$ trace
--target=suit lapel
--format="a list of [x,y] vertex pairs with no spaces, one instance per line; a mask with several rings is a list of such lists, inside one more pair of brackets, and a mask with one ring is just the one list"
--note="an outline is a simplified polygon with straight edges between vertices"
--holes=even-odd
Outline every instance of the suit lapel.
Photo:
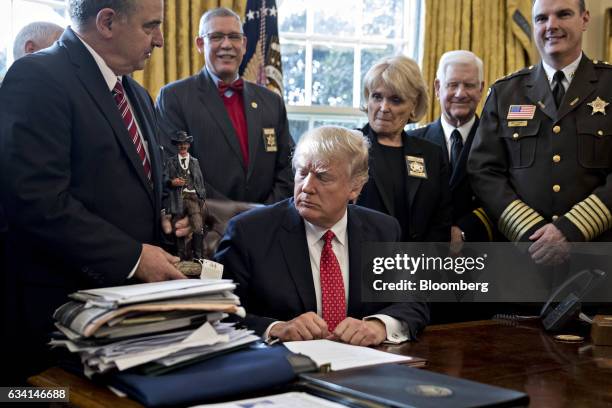
[[249,180],[253,172],[255,165],[256,156],[258,149],[258,145],[262,143],[261,124],[261,109],[259,106],[259,102],[256,98],[253,86],[259,86],[244,81],[243,98],[245,116],[248,132],[249,164],[247,174],[247,180]]
[[385,192],[383,186],[381,178],[380,171],[377,171],[376,160],[377,160],[376,149],[375,145],[377,144],[376,138],[377,138],[372,129],[367,125],[361,132],[366,135],[370,141],[372,148],[370,148],[369,163],[370,170],[368,174],[372,177],[375,186],[380,196],[387,213],[392,214],[394,213],[394,208],[391,200]]
[[467,168],[466,164],[471,146],[479,123],[479,119],[477,116],[472,126],[460,155],[458,164],[454,170],[453,168],[450,182],[450,186],[451,190],[457,187],[467,174]]
[[441,117],[438,120],[430,124],[428,128],[425,133],[425,138],[437,144],[441,147],[444,152],[444,157],[448,165],[449,163],[449,154],[443,128],[441,122]]
[[[421,178],[417,177],[410,176],[408,173],[408,163],[406,159],[406,189],[408,196],[408,200],[409,208],[412,208],[413,202],[421,183]],[[403,146],[404,156],[414,156],[424,158],[423,152],[417,147],[412,142],[412,138],[410,138],[404,133],[402,134],[403,140]],[[431,163],[425,162],[425,171],[428,172],[428,166],[431,166]],[[412,214],[416,213],[411,211]]]
[[557,121],[559,121],[566,115],[586,101],[589,96],[597,89],[595,84],[598,80],[593,64],[587,57],[583,55],[575,74],[565,96],[557,116]]
[[154,201],[150,186],[145,174],[142,164],[115,102],[111,93],[93,57],[70,28],[67,28],[61,38],[63,44],[75,69],[77,77],[107,120],[111,127],[118,142],[132,166],[138,175],[140,180],[145,186],[151,200]]
[[[161,165],[161,159],[159,153],[156,149],[157,143],[154,137],[155,132],[151,125],[151,119],[146,117],[143,103],[133,89],[130,80],[124,76],[122,82],[128,96],[133,112],[137,120],[141,135],[148,144],[149,159],[152,170]],[[133,144],[130,140],[131,148],[134,154],[131,160],[137,168],[140,180],[148,185],[148,180],[141,163],[140,158],[136,152]],[[152,171],[152,181],[157,188],[161,188],[161,175],[159,171]],[[148,190],[152,199],[152,191],[148,188]],[[134,157],[136,161],[132,160]]]
[[361,253],[364,234],[362,224],[351,206],[348,206],[347,225],[347,231],[349,250],[349,271],[348,275],[349,279],[348,314],[348,316],[355,315],[359,315],[363,304],[361,300]]
[[286,212],[283,227],[280,231],[279,238],[287,267],[292,278],[302,303],[304,311],[316,311],[316,297],[310,264],[310,259],[308,250],[304,223],[294,206],[294,200],[292,199],[287,201]]
[[[230,119],[217,88],[213,80],[209,75],[205,68],[199,73],[198,83],[200,90],[198,96],[203,107],[217,123],[218,127],[228,143],[238,158],[240,163],[244,162],[238,139]],[[214,133],[211,137],[218,137]]]
[[530,77],[526,83],[527,88],[527,96],[533,103],[539,109],[546,115],[554,121],[557,115],[556,108],[552,93],[546,73],[541,62],[535,70],[531,72]]

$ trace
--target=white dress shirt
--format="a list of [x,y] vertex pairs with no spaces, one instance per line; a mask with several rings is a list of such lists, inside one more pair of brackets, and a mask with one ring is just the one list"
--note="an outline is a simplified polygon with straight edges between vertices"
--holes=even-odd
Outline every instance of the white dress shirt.
[[[332,249],[338,261],[341,270],[345,293],[345,297],[348,308],[349,284],[349,253],[347,227],[347,214],[346,210],[343,216],[335,225],[328,229],[319,227],[304,220],[308,249],[316,300],[317,314],[322,317],[321,281],[320,276],[320,261],[321,255],[324,245],[323,236],[327,230],[331,230],[335,236],[332,242]],[[376,319],[382,322],[386,327],[387,337],[386,341],[390,343],[399,343],[410,339],[407,328],[404,323],[390,316],[382,314],[377,314],[371,316],[365,317],[364,320]],[[264,334],[264,339],[269,339],[269,333],[272,327],[279,322],[273,322],[266,330]],[[354,273],[361,273],[357,271]]]
[[[564,73],[565,78],[563,79],[562,83],[566,91],[569,87],[577,69],[579,64],[582,57],[582,52],[579,57],[571,63],[565,67],[561,69]],[[543,67],[547,76],[551,90],[553,89],[555,84],[553,77],[557,70],[550,66],[546,62],[542,61]]]
[[457,128],[453,125],[449,124],[443,116],[441,118],[441,123],[443,130],[446,143],[448,156],[450,161],[451,148],[452,144],[451,136],[452,132],[456,129],[458,130],[462,138],[463,144],[465,145],[468,136],[476,119],[475,114],[469,121]]

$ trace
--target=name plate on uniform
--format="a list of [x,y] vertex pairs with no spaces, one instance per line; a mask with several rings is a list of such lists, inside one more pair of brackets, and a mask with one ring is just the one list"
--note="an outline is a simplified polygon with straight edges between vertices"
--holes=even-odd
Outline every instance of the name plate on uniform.
[[524,127],[528,125],[528,121],[508,121],[508,127]]

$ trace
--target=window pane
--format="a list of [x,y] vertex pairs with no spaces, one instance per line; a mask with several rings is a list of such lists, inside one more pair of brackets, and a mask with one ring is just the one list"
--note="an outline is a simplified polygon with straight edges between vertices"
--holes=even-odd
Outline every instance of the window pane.
[[21,0],[19,1],[14,1],[14,8],[13,21],[15,29],[14,36],[25,25],[35,21],[47,21],[55,23],[63,27],[66,27],[68,23],[68,19],[66,17],[66,5],[54,5],[44,4],[32,1],[27,1]]
[[313,84],[311,101],[313,105],[346,106],[352,106],[353,67],[354,61],[354,52],[352,48],[345,48],[337,46],[331,47],[313,46],[312,79]]
[[283,69],[283,74],[284,98],[287,104],[292,105],[306,105],[305,94],[305,47],[302,45],[281,43],[281,54]]
[[350,129],[360,128],[362,126],[359,126],[361,122],[358,120],[349,120],[341,118],[322,118],[314,121],[313,124],[314,128],[321,126],[330,125],[341,126]]
[[326,35],[355,36],[356,9],[354,0],[337,0],[333,1],[325,0],[312,1],[312,7],[315,7],[314,16],[314,32],[318,34]]
[[378,36],[386,38],[401,38],[402,34],[403,0],[369,0],[364,2],[363,17],[363,34],[369,36]]
[[289,0],[281,0],[277,2],[279,9],[278,13],[279,25],[279,31],[284,32],[293,32],[304,33],[306,30],[306,18],[305,3],[301,1]]
[[[382,46],[373,47],[362,49],[361,54],[361,69],[360,69],[362,85],[361,90],[363,86],[363,79],[368,70],[373,66],[375,62],[381,58],[389,56],[395,55],[395,51],[393,45],[380,45]],[[361,93],[361,104],[364,105],[363,95]]]
[[291,135],[294,141],[297,142],[302,135],[308,130],[308,126],[309,122],[308,120],[293,119],[289,116],[289,127]]

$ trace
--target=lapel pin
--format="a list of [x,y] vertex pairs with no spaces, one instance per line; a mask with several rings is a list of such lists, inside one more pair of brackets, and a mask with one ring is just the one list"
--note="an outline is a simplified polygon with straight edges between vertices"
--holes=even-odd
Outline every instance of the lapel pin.
[[606,111],[605,110],[609,103],[604,101],[598,96],[596,99],[591,102],[586,105],[588,105],[592,107],[592,113],[590,114],[594,115],[596,113],[601,113],[605,115],[606,115]]
[[258,106],[259,105],[255,102],[252,102],[251,104],[252,108],[256,109]]

